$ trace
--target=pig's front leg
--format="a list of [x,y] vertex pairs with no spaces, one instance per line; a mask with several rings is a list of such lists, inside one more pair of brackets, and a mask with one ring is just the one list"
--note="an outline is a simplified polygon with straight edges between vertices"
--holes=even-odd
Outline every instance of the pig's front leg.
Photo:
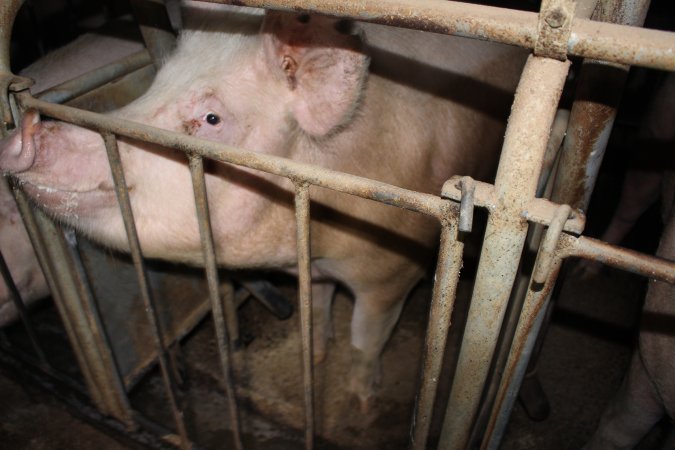
[[312,298],[313,322],[313,347],[314,351],[313,356],[314,364],[319,364],[326,358],[328,341],[334,336],[331,318],[331,311],[332,303],[336,287],[336,283],[332,281],[320,281],[312,283]]
[[350,378],[350,391],[355,394],[359,401],[362,413],[367,413],[371,407],[376,386],[380,383],[381,375],[381,366],[380,355],[400,315],[406,296],[399,298],[392,302],[392,297],[380,292],[374,292],[365,294],[357,294],[351,325],[352,364]]
[[661,418],[664,412],[659,396],[637,350],[633,356],[629,370],[619,391],[604,412],[597,430],[589,442],[584,446],[583,450],[609,450],[632,449],[642,438]]

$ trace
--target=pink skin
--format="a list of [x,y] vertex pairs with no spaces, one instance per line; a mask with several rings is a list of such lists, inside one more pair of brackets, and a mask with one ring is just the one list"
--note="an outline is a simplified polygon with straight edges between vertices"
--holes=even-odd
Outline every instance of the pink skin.
[[[165,64],[147,94],[113,115],[263,153],[272,154],[379,180],[418,191],[438,193],[445,180],[454,174],[467,174],[483,180],[492,170],[504,124],[502,120],[434,94],[448,85],[437,72],[446,72],[460,81],[475,80],[474,88],[485,86],[508,94],[500,97],[506,110],[522,66],[522,52],[510,48],[370,25],[364,27],[379,71],[388,68],[382,59],[389,51],[408,61],[391,79],[369,72],[370,57],[360,35],[336,26],[336,20],[312,16],[308,22],[294,15],[268,12],[261,29],[261,17],[248,14],[229,22],[222,17],[210,24],[230,28],[229,34],[200,31],[184,33],[175,55]],[[312,263],[315,321],[315,360],[323,360],[331,333],[330,307],[336,281],[348,286],[356,299],[351,331],[354,362],[350,386],[365,408],[371,399],[380,372],[379,356],[399,316],[405,297],[423,275],[433,253],[438,227],[435,221],[421,215],[312,187]],[[98,135],[66,124],[44,124],[31,129],[31,139],[8,138],[0,153],[21,154],[17,147],[23,140],[26,152],[35,147],[35,163],[27,170],[14,172],[38,205],[102,243],[124,250],[128,247],[119,210],[115,204],[105,150]],[[218,262],[225,267],[295,270],[296,248],[293,185],[289,180],[229,165],[208,162],[206,178]],[[190,176],[183,153],[120,138],[120,152],[144,255],[201,265],[202,257]],[[419,81],[421,68],[434,74]]]

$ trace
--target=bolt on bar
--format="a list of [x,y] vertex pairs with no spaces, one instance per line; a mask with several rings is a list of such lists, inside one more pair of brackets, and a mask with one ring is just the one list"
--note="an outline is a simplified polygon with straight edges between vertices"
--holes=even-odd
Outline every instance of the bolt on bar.
[[562,89],[570,63],[530,56],[526,64],[517,89],[513,106],[507,127],[504,144],[495,183],[495,194],[499,207],[490,214],[486,231],[464,336],[460,352],[458,366],[453,382],[439,445],[440,449],[463,449],[467,444],[494,351],[505,310],[516,275],[518,264],[524,245],[528,224],[519,214],[534,195],[546,148],[546,144]]
[[164,341],[164,334],[158,317],[157,310],[147,279],[147,275],[138,237],[119,152],[116,137],[110,133],[103,133],[102,136],[104,140],[122,216],[124,223],[130,248],[131,255],[136,269],[139,288],[157,352],[157,356],[159,363],[166,392],[181,442],[181,449],[188,450],[191,446],[187,433],[183,414],[178,404],[176,396],[176,384],[174,378],[176,371],[173,367],[169,367],[171,361],[167,356],[167,347]]
[[[289,11],[319,13],[369,22],[493,41],[533,49],[538,38],[538,14],[535,13],[443,0],[232,0],[200,0],[211,3],[222,3]],[[595,22],[584,19],[573,19],[570,38],[567,44],[567,53],[571,55],[664,70],[675,70],[675,33],[641,29],[613,24]]]
[[236,401],[236,390],[231,376],[230,347],[231,338],[228,334],[228,329],[225,324],[236,312],[236,306],[231,302],[232,298],[225,298],[226,304],[224,309],[219,292],[220,285],[216,263],[216,257],[210,218],[207,192],[204,173],[204,166],[202,157],[194,155],[189,155],[189,165],[192,178],[196,207],[204,256],[204,261],[216,333],[217,343],[227,398],[229,414],[232,422],[234,445],[237,450],[243,450],[238,409]]
[[305,449],[312,450],[314,443],[314,410],[312,325],[311,263],[310,236],[310,204],[309,185],[304,182],[295,182],[295,202],[297,229],[298,282],[302,344],[303,366],[303,381],[305,405]]
[[458,231],[456,223],[456,216],[450,210],[448,219],[441,228],[440,247],[436,271],[422,361],[421,382],[416,401],[415,408],[411,423],[411,439],[409,448],[413,450],[423,450],[427,448],[427,441],[432,417],[433,407],[438,387],[452,313],[454,306],[461,267],[464,244],[458,240]]

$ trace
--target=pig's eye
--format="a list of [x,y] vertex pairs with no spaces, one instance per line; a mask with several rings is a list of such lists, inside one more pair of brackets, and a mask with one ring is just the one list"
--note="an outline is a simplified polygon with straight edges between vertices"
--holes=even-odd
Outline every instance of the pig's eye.
[[208,113],[205,117],[206,121],[211,125],[216,125],[220,123],[221,119],[219,116],[213,113]]

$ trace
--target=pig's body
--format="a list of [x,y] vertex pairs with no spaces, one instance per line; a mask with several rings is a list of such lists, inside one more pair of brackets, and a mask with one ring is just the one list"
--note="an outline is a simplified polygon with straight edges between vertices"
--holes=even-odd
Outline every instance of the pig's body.
[[[183,32],[177,53],[166,63],[147,94],[114,115],[263,153],[272,154],[382,181],[413,190],[439,194],[442,183],[452,175],[462,174],[484,179],[492,172],[512,95],[525,55],[517,49],[469,40],[363,24],[363,33],[350,31],[342,22],[327,18],[268,13],[263,24],[261,15],[236,13],[231,19],[199,20],[202,31]],[[312,261],[317,360],[323,357],[330,332],[330,304],[335,282],[346,284],[356,298],[351,330],[355,356],[351,387],[364,402],[368,399],[379,371],[378,359],[408,293],[423,275],[436,242],[438,224],[423,215],[312,187]],[[128,246],[100,136],[65,124],[37,125],[29,113],[22,132],[5,143],[0,166],[16,174],[37,204],[101,242],[124,250]],[[224,267],[293,269],[297,260],[292,183],[285,179],[223,164],[212,164],[207,167],[207,187],[218,260]],[[182,153],[123,140],[120,149],[143,252],[147,255],[200,265],[202,256],[190,176]],[[136,151],[131,145],[143,146],[147,151]]]
[[[621,387],[604,412],[597,430],[584,449],[588,450],[613,450],[634,448],[665,414],[675,421],[675,286],[651,279],[644,305],[639,338],[639,343]],[[675,260],[675,173],[671,172],[632,176],[632,180],[641,182],[643,186],[625,187],[621,202],[613,223],[622,217],[630,217],[633,223],[657,196],[661,186],[662,210],[665,226],[656,255],[671,260]],[[646,152],[655,152],[667,146],[671,152],[675,141],[675,128],[672,119],[675,109],[675,75],[669,74],[656,94],[641,128],[640,136]],[[675,435],[662,448],[673,448]],[[610,230],[623,230],[620,225],[610,226]]]

